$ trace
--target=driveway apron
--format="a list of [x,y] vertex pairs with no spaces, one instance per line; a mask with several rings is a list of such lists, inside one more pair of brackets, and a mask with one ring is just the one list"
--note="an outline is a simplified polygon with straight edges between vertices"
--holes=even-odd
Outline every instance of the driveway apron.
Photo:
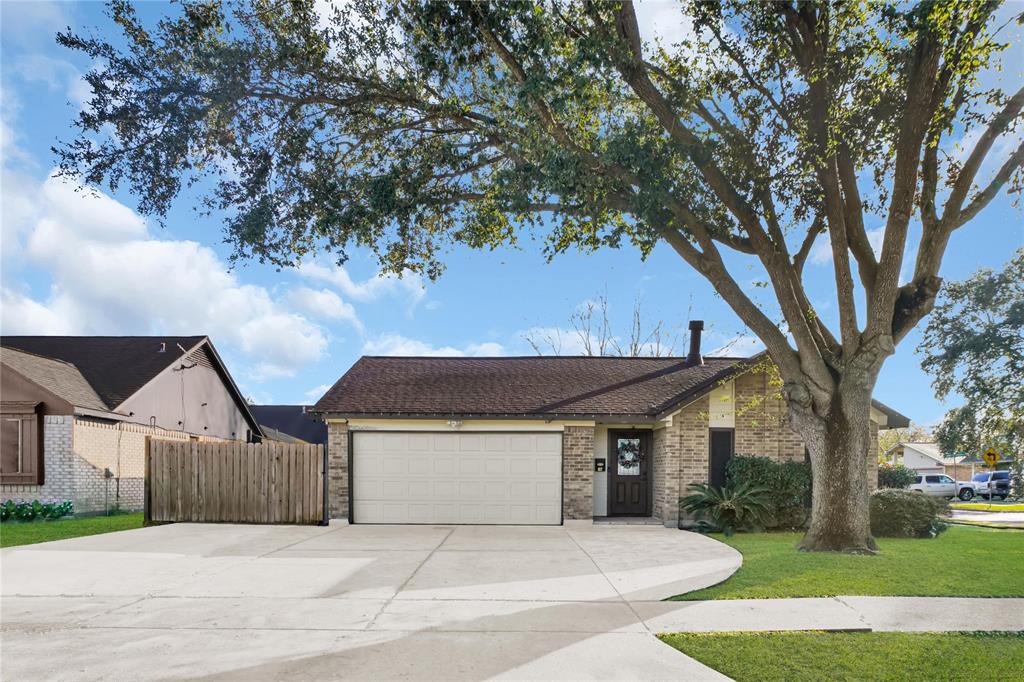
[[4,550],[0,554],[1,617],[3,628],[2,679],[462,679],[725,679],[721,675],[658,641],[642,612],[645,604],[719,582],[737,569],[742,558],[732,548],[700,535],[654,526],[610,526],[571,522],[561,527],[416,526],[352,526],[310,527],[176,524]]

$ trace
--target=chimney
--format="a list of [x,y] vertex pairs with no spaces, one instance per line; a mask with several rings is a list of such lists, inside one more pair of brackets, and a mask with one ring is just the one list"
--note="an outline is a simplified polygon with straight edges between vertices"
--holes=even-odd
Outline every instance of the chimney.
[[690,343],[689,352],[685,361],[686,366],[703,365],[701,353],[701,335],[704,325],[703,320],[694,320],[689,322],[690,338]]

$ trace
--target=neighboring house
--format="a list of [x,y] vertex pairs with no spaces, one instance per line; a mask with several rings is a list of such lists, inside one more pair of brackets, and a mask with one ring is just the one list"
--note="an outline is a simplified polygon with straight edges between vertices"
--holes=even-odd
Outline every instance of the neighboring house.
[[185,440],[258,440],[263,434],[209,339],[204,336],[182,337],[81,337],[7,336],[0,338],[0,418],[3,427],[0,448],[0,498],[20,500],[72,500],[78,513],[100,511],[111,507],[136,508],[142,507],[145,436]]
[[[328,496],[331,516],[357,523],[432,523],[561,524],[563,520],[613,516],[650,517],[672,527],[678,524],[678,500],[691,482],[723,484],[727,462],[734,453],[766,456],[780,460],[804,460],[806,451],[800,437],[787,427],[783,402],[771,396],[766,371],[750,371],[757,359],[700,357],[700,323],[692,323],[691,351],[687,358],[553,357],[446,358],[430,357],[362,357],[313,408],[327,421],[329,437]],[[909,425],[909,419],[874,402],[871,431]],[[877,443],[865,454],[870,481],[875,481]]]
[[304,405],[248,405],[251,411],[268,438],[284,442],[300,442],[327,445],[327,426],[322,420],[312,413],[312,406]]
[[[966,467],[961,466],[966,458],[962,455],[953,457],[945,457],[938,444],[926,442],[899,442],[887,451],[884,455],[885,461],[891,464],[900,464],[920,474],[947,474],[955,478],[954,473],[961,474]],[[969,463],[966,468],[969,472]]]

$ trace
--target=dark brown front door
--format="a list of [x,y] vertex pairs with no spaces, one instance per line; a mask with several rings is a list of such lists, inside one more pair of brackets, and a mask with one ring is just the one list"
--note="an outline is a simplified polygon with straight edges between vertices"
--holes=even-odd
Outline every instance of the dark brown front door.
[[609,490],[608,511],[609,516],[647,516],[651,513],[650,506],[651,477],[650,432],[633,430],[609,430],[608,486]]

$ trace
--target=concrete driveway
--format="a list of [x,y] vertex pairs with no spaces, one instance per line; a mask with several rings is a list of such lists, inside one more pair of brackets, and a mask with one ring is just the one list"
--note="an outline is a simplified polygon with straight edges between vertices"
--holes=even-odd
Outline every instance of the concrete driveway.
[[2,595],[3,679],[126,679],[217,678],[248,679],[463,679],[506,678],[723,679],[720,675],[658,641],[640,615],[643,604],[719,582],[740,567],[740,555],[729,547],[700,535],[652,526],[610,526],[576,522],[563,527],[330,526],[313,527],[178,524],[3,550],[0,556]]

